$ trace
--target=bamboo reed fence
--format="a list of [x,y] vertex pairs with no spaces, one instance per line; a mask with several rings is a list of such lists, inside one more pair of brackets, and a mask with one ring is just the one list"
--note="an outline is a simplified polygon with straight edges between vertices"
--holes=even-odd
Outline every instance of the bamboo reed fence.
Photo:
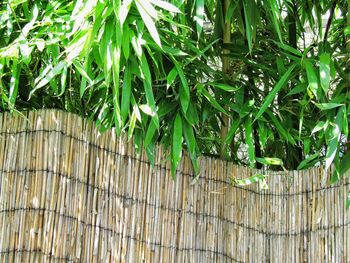
[[114,131],[99,133],[95,124],[72,114],[50,110],[26,113],[26,118],[17,115],[11,116],[7,113],[0,114],[0,262],[191,262],[350,262],[350,211],[345,209],[346,194],[350,189],[349,174],[339,184],[329,185],[328,180],[329,174],[320,167],[303,171],[291,171],[287,173],[268,172],[267,183],[269,190],[263,190],[256,184],[245,187],[231,186],[231,177],[244,178],[252,175],[258,171],[211,158],[202,158],[200,176],[194,184],[189,158],[183,157],[175,182],[171,177],[169,163],[164,161],[164,153],[158,147],[155,164],[152,168],[144,154],[136,155],[132,144],[115,137]]

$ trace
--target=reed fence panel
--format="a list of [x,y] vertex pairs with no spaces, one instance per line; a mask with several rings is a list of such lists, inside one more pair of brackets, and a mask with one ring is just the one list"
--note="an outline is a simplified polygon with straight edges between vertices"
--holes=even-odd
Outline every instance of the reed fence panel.
[[136,154],[133,145],[116,136],[113,130],[101,134],[94,124],[73,114],[52,110],[30,111],[23,116],[0,113],[0,262],[180,262],[350,262],[350,211],[345,209],[346,196],[350,189],[349,173],[337,184],[329,185],[329,172],[320,167],[302,171],[276,172],[266,171],[268,190],[261,189],[259,183],[244,187],[232,186],[231,178],[245,178],[261,171],[235,165],[229,162],[203,157],[201,161],[201,173],[195,182],[189,159],[185,155],[177,172],[177,180],[172,180],[167,154],[158,147],[154,167],[150,165],[144,153]]

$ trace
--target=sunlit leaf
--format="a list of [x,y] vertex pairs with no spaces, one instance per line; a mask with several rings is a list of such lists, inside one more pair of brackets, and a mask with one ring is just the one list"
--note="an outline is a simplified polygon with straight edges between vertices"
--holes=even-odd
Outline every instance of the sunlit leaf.
[[330,67],[331,61],[330,54],[328,53],[323,53],[320,57],[320,75],[321,85],[325,93],[327,93],[329,88],[331,76],[330,78]]
[[19,79],[21,68],[20,70],[20,65],[18,65],[18,63],[17,59],[14,59],[13,62],[11,69],[12,69],[12,75],[10,80],[9,99],[9,103],[10,109],[13,109],[15,104],[18,92]]
[[57,75],[67,66],[67,63],[64,61],[60,61],[55,67],[50,70],[44,75],[41,78],[39,75],[39,80],[37,84],[35,86],[33,90],[31,90],[30,95],[31,96],[36,90],[45,86],[46,85]]
[[159,35],[154,22],[152,19],[152,18],[148,12],[150,12],[150,10],[146,10],[143,5],[148,1],[143,2],[143,4],[140,3],[143,1],[135,0],[136,5],[139,12],[142,18],[142,19],[146,26],[150,34],[154,40],[156,44],[160,47],[161,47],[161,43]]
[[195,18],[197,30],[197,34],[200,35],[203,29],[204,19],[204,0],[197,0],[195,1],[196,5],[196,14]]
[[327,147],[326,156],[326,160],[325,169],[328,170],[332,163],[338,150],[339,141],[340,139],[343,122],[344,115],[343,113],[344,107],[340,107],[337,114],[335,119],[335,123],[331,126],[328,126],[328,129],[330,129],[330,140]]
[[263,157],[264,158],[256,157],[256,161],[257,161],[262,164],[266,165],[270,165],[283,166],[283,161],[279,158]]
[[181,12],[176,6],[172,4],[167,1],[159,0],[150,0],[151,3],[161,8],[170,12],[178,13],[182,13]]

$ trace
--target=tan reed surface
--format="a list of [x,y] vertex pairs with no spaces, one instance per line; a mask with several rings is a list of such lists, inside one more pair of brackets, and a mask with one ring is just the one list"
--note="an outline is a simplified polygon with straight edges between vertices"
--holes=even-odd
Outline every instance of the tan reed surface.
[[299,172],[291,171],[287,174],[268,172],[268,190],[259,189],[259,184],[243,187],[234,187],[229,183],[231,177],[244,178],[254,174],[254,170],[211,158],[201,158],[201,172],[198,182],[192,184],[193,178],[190,162],[187,157],[183,158],[175,181],[171,179],[169,163],[163,161],[167,156],[158,148],[155,167],[151,167],[144,154],[136,155],[132,145],[116,137],[113,130],[100,134],[94,124],[75,115],[58,111],[47,110],[27,113],[28,119],[6,113],[0,114],[0,262],[167,262],[350,262],[350,211],[345,209],[346,194],[350,189],[348,178],[335,185],[328,185],[329,176],[321,167]]

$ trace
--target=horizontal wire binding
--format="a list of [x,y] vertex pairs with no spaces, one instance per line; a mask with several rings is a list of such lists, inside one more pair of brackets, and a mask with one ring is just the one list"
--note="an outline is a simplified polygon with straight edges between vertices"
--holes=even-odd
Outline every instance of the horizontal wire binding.
[[68,256],[64,257],[59,257],[52,255],[54,254],[46,253],[40,249],[8,249],[6,250],[0,251],[0,255],[4,255],[9,254],[7,255],[14,254],[22,254],[29,253],[27,254],[37,253],[49,258],[53,260],[63,261],[68,262],[72,262],[77,261]]
[[[313,233],[322,231],[326,231],[330,229],[337,229],[345,227],[350,225],[350,221],[339,225],[329,226],[325,226],[319,227],[313,230],[309,229],[302,230],[298,232],[271,232],[240,223],[224,218],[206,213],[196,212],[189,210],[177,209],[168,207],[161,205],[157,205],[153,203],[148,203],[147,200],[140,199],[134,198],[130,196],[122,195],[115,192],[101,187],[95,186],[89,183],[83,181],[78,178],[65,175],[65,174],[45,169],[32,170],[21,169],[23,170],[5,171],[0,171],[0,173],[46,173],[49,175],[55,175],[61,178],[72,181],[94,190],[98,190],[105,193],[107,195],[111,195],[118,198],[122,199],[124,203],[131,202],[134,204],[140,204],[157,209],[169,211],[175,213],[191,215],[198,217],[214,219],[222,221],[226,223],[252,231],[256,232],[260,234],[265,235],[269,237],[278,236],[294,236],[307,235]],[[26,207],[28,208],[11,208],[0,210],[0,214],[23,209],[21,210],[35,211],[37,208]],[[44,208],[40,208],[44,211],[55,211]],[[68,217],[70,216],[64,215]]]
[[[59,130],[53,130],[39,129],[37,130],[29,130],[13,132],[0,132],[0,135],[19,135],[23,134],[44,133],[57,133],[63,136],[76,141],[87,145],[98,150],[121,157],[125,158],[145,164],[151,165],[149,162],[126,154],[122,154],[112,150],[105,148],[101,146],[68,134],[63,131]],[[240,190],[245,191],[259,195],[265,196],[282,197],[289,197],[301,195],[307,195],[311,193],[315,193],[327,190],[341,187],[350,185],[350,182],[339,184],[331,185],[313,190],[307,190],[298,192],[290,193],[279,193],[263,192],[239,186],[234,185],[230,182],[223,180],[213,178],[209,178],[204,176],[198,176],[197,178],[202,180],[225,184]],[[176,171],[177,174],[188,176],[192,178],[196,178],[195,174],[182,172],[178,168]],[[164,166],[157,164],[155,164],[152,166],[171,173],[171,169],[167,168]]]

